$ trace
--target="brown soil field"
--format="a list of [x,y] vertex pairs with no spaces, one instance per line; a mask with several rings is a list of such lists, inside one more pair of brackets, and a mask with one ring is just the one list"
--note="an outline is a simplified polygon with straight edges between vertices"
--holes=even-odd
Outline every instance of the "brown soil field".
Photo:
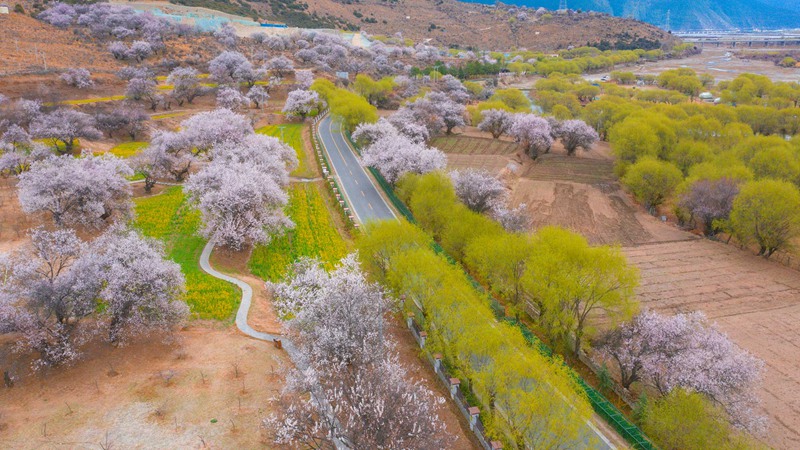
[[0,40],[3,44],[3,50],[0,54],[0,75],[19,72],[44,71],[81,66],[93,71],[109,72],[122,67],[105,48],[106,43],[99,42],[93,43],[81,42],[78,37],[69,30],[62,30],[25,15],[12,13],[6,16],[0,16]]
[[503,169],[502,176],[510,190],[510,202],[515,205],[524,202],[530,207],[534,229],[547,225],[559,225],[583,234],[593,243],[621,245],[630,262],[639,268],[642,280],[637,292],[643,306],[667,313],[702,311],[739,345],[766,363],[764,381],[759,391],[763,412],[770,420],[769,434],[759,438],[774,448],[791,449],[800,447],[800,319],[800,274],[795,270],[757,256],[752,251],[700,238],[649,215],[621,188],[613,173],[611,152],[606,143],[600,142],[589,152],[581,152],[570,158],[559,145],[535,161],[520,153],[498,155],[488,154],[490,146],[483,146],[487,153],[474,155],[472,165],[468,156],[448,152],[448,166],[482,167],[486,158],[497,158],[513,165],[517,170]]
[[510,190],[510,201],[512,205],[527,203],[534,229],[549,225],[559,225],[583,234],[591,243],[630,245],[653,241],[686,239],[692,236],[663,224],[643,211],[621,188],[613,173],[613,162],[608,144],[600,141],[590,152],[580,152],[574,156],[568,156],[560,143],[555,143],[549,154],[543,154],[535,161],[521,152],[516,144],[509,140],[492,140],[472,127],[467,127],[463,134],[436,139],[432,144],[447,153],[448,169],[479,168],[501,176]]
[[765,362],[764,381],[759,393],[764,414],[769,418],[770,428],[764,440],[770,446],[781,449],[800,448],[800,324],[800,274],[796,271],[756,256],[746,250],[741,250],[733,246],[707,240],[647,244],[623,248],[629,260],[640,269],[641,283],[638,294],[644,306],[667,313],[702,311],[738,344]]
[[122,348],[112,348],[104,344],[90,350],[90,355],[76,366],[22,379],[13,388],[0,390],[0,446],[8,448],[80,448],[97,447],[106,441],[115,448],[198,448],[206,446],[221,448],[252,448],[265,446],[259,423],[269,413],[268,402],[282,386],[281,370],[291,364],[283,351],[275,350],[272,344],[248,338],[229,328],[223,329],[213,325],[194,324],[178,334],[178,344],[167,345],[160,341],[146,342]]

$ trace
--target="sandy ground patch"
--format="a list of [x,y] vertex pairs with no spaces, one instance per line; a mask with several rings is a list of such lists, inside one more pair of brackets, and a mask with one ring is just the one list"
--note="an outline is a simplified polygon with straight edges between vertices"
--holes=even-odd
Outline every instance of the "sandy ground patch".
[[167,345],[160,342],[149,342],[116,349],[101,345],[91,351],[87,358],[73,368],[59,369],[50,374],[23,378],[14,388],[0,390],[0,446],[8,448],[96,448],[107,439],[114,448],[198,448],[204,445],[220,448],[251,448],[263,446],[260,422],[267,413],[267,402],[282,386],[280,369],[291,365],[284,352],[274,349],[272,344],[245,337],[233,329],[197,324],[178,334],[179,344]]

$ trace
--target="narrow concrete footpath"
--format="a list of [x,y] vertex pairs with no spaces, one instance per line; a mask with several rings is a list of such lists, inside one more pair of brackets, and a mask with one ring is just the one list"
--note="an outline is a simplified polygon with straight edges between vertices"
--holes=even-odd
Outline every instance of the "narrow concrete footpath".
[[[250,285],[241,280],[224,274],[214,269],[210,264],[209,259],[215,244],[210,240],[204,248],[199,261],[202,270],[214,277],[236,285],[242,290],[242,297],[235,321],[237,328],[246,335],[264,341],[271,341],[280,340],[284,349],[298,370],[304,370],[308,367],[296,348],[290,340],[278,335],[256,331],[246,322],[253,295],[253,291]],[[318,388],[311,391],[317,407],[322,414],[332,417],[331,408]],[[334,437],[333,442],[337,450],[344,450],[350,448]]]

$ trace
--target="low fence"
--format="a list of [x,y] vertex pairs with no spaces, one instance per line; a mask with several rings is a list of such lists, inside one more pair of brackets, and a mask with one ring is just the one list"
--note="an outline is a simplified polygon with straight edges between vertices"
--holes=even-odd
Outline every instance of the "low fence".
[[[601,393],[585,382],[582,377],[571,368],[563,363],[571,376],[586,394],[589,401],[596,413],[602,417],[634,448],[638,450],[652,450],[656,449],[655,445],[649,440],[639,428],[628,420],[615,405],[614,405]],[[468,273],[464,271],[467,277],[476,289],[486,295],[497,320],[507,322],[518,327],[528,344],[535,348],[543,355],[547,357],[552,357],[553,351],[537,337],[528,327],[518,320],[505,315],[505,307],[489,293]],[[392,203],[409,222],[417,224],[413,214],[397,196],[393,188],[378,171],[370,168],[378,183]],[[434,250],[448,259],[452,264],[459,265],[439,245],[435,243]],[[417,341],[424,345],[424,339]],[[350,140],[355,148],[359,148]]]
[[492,441],[486,434],[485,428],[480,418],[480,409],[476,406],[470,406],[468,401],[462,389],[461,384],[459,379],[451,376],[442,362],[443,358],[441,354],[432,355],[425,347],[427,337],[427,333],[418,326],[411,313],[407,319],[407,323],[408,327],[424,354],[427,360],[431,363],[438,379],[445,388],[449,390],[451,398],[469,424],[470,429],[485,450],[499,450],[503,448],[499,441]]

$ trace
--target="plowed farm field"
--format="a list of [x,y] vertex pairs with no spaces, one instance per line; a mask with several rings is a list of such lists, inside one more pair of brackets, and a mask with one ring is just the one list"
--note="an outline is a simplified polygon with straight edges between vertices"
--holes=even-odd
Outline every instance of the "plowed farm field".
[[770,429],[765,441],[774,448],[787,449],[800,448],[800,274],[796,271],[756,256],[731,245],[705,240],[655,243],[623,248],[630,261],[641,270],[641,284],[638,293],[643,306],[667,313],[702,311],[739,345],[764,361],[766,369],[760,395],[764,412],[769,417]]

